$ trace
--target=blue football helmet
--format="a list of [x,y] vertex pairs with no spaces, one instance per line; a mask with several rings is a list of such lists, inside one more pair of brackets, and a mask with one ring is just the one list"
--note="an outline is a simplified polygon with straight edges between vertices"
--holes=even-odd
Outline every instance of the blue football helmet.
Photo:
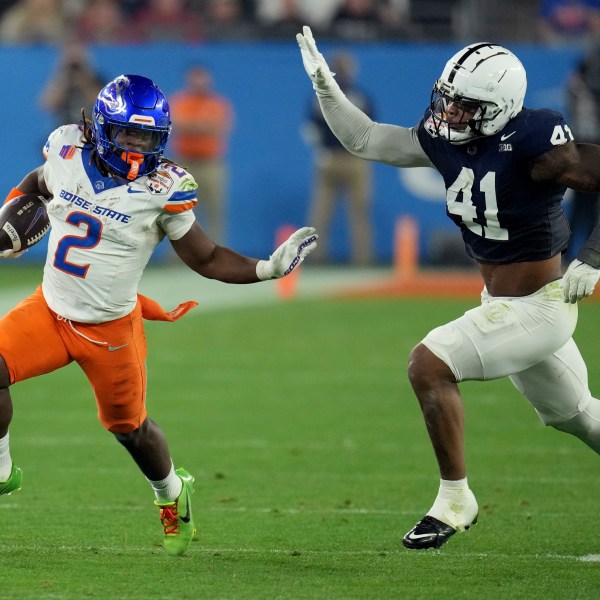
[[153,81],[145,77],[137,75],[120,75],[110,82],[100,92],[93,108],[94,142],[99,156],[113,173],[131,180],[153,172],[157,167],[166,145],[171,131],[170,110],[166,97]]

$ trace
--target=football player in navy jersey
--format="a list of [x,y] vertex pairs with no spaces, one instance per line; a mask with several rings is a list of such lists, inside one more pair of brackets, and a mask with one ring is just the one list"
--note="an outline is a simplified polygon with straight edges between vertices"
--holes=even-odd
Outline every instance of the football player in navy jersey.
[[572,336],[577,320],[577,302],[592,293],[600,275],[600,226],[596,227],[563,276],[560,259],[571,234],[561,204],[566,187],[587,191],[600,191],[600,146],[577,143],[560,113],[546,109],[532,110],[523,108],[527,82],[525,70],[516,55],[496,44],[478,43],[463,48],[450,59],[433,88],[431,101],[421,120],[414,128],[375,123],[349,101],[338,86],[308,27],[297,38],[304,63],[327,123],[347,150],[360,157],[399,167],[434,167],[445,181],[447,215],[460,227],[467,253],[476,260],[484,283],[481,305],[449,323],[433,330],[410,352],[408,377],[420,404],[439,467],[441,480],[438,494],[426,515],[404,536],[403,543],[409,549],[440,548],[454,533],[466,530],[477,521],[478,503],[468,484],[464,456],[464,418],[458,382],[470,380],[486,380],[509,376],[514,386],[530,401],[543,423],[575,436],[600,454],[600,400],[593,398],[588,387],[587,369]]

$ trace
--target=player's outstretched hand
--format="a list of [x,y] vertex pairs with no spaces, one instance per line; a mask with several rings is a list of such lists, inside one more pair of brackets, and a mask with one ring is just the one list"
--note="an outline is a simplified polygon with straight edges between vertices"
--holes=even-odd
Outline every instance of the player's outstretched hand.
[[264,280],[275,279],[280,278],[289,274],[300,265],[307,255],[316,248],[318,236],[314,227],[304,227],[293,233],[284,243],[280,245],[270,257],[268,261],[263,260],[259,260],[256,266],[256,272],[259,279]]
[[304,68],[311,79],[315,89],[327,89],[332,81],[334,73],[332,73],[325,59],[318,49],[310,27],[304,25],[303,32],[296,35],[297,41],[300,47]]
[[600,277],[600,270],[578,260],[573,260],[564,275],[562,284],[564,297],[564,302],[574,303],[592,294],[597,283]]

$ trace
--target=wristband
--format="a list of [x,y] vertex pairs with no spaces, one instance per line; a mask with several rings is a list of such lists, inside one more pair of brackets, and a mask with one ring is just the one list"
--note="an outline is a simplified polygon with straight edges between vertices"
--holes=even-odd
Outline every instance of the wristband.
[[11,189],[11,190],[4,200],[4,204],[17,197],[24,195],[24,192],[15,187]]
[[259,260],[256,264],[256,274],[259,280],[263,281],[272,279],[272,270],[271,266],[269,262],[264,260]]

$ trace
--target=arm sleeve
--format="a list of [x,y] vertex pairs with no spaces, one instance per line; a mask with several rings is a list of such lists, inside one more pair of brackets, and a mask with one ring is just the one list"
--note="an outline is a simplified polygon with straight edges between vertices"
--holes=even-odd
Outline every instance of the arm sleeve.
[[366,114],[351,103],[334,80],[327,90],[317,89],[317,95],[321,109],[329,127],[347,150],[359,157],[399,167],[414,167],[433,166],[423,149],[418,139],[416,129],[377,123],[370,119]]

